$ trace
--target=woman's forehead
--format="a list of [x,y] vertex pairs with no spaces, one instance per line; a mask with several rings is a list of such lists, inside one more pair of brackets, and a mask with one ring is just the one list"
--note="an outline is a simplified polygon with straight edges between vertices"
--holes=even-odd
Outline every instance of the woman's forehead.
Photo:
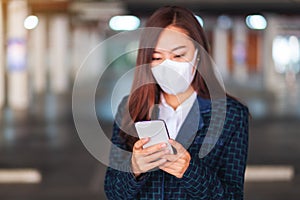
[[164,29],[160,35],[155,49],[160,50],[158,49],[163,50],[170,51],[179,47],[183,47],[190,48],[193,46],[193,42],[192,42],[190,37],[186,34],[184,30],[176,27],[171,26],[173,27],[168,27]]

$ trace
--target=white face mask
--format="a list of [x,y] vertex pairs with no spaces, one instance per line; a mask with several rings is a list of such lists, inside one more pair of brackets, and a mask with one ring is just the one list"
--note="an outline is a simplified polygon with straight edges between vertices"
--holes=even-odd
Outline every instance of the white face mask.
[[155,79],[164,92],[175,95],[186,91],[192,82],[195,74],[196,68],[193,73],[193,67],[194,67],[197,55],[197,50],[196,50],[192,61],[190,62],[180,62],[174,61],[167,59],[160,64],[151,68],[152,73]]

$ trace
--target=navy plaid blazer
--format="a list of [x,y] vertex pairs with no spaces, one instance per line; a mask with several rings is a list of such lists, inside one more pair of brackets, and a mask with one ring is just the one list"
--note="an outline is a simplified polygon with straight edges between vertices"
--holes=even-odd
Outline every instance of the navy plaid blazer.
[[[248,120],[249,116],[247,107],[230,97],[215,104],[198,96],[192,108],[182,126],[176,139],[179,142],[187,149],[191,156],[190,164],[182,178],[178,178],[159,169],[148,172],[136,179],[130,171],[130,156],[122,156],[112,149],[110,157],[114,159],[114,163],[118,162],[123,168],[129,170],[120,170],[111,166],[107,168],[105,179],[104,187],[107,198],[111,200],[147,199],[164,200],[162,199],[179,200],[190,200],[203,199],[208,200],[227,199],[238,200],[243,199],[244,176],[247,158],[248,144]],[[125,97],[120,105],[113,128],[112,142],[117,147],[129,151],[133,151],[125,146],[125,141],[119,135],[120,129],[116,121],[121,120],[123,111],[127,100]],[[200,148],[206,146],[211,147],[209,153],[203,157],[199,156]],[[208,135],[209,130],[217,130],[218,125],[222,126],[219,135]],[[221,112],[225,112],[224,117],[224,124],[220,123],[218,118]]]

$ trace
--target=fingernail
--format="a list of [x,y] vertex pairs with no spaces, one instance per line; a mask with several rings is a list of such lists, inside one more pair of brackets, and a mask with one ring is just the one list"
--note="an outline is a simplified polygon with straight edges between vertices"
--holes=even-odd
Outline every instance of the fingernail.
[[169,151],[168,149],[164,151],[166,154],[170,153],[170,149]]
[[166,147],[167,146],[166,143],[164,143],[160,146],[162,147]]

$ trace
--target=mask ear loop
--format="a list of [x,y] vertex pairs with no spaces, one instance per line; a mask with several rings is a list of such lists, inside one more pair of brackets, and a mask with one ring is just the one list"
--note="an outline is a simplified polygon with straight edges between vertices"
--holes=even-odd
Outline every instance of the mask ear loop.
[[196,48],[194,57],[192,61],[193,67],[192,66],[193,72],[192,77],[194,78],[197,68],[198,65],[200,60],[198,49]]

